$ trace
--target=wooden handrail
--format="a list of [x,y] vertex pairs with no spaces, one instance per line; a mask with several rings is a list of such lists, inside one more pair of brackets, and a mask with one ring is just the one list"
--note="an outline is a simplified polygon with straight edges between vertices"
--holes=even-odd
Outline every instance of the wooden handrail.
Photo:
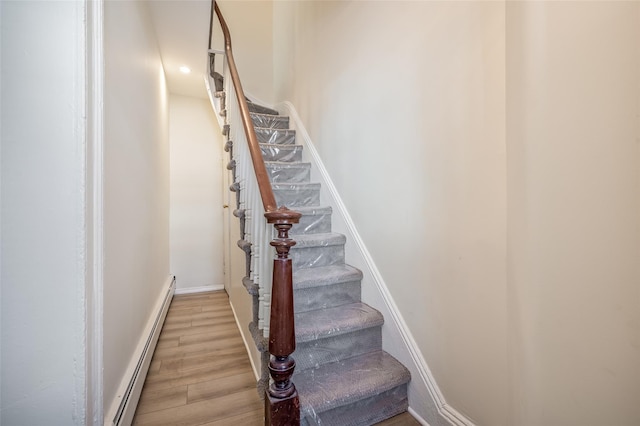
[[[224,37],[226,62],[235,91],[250,154],[267,222],[274,225],[278,236],[269,244],[276,249],[277,256],[274,260],[271,296],[271,306],[269,336],[269,351],[271,355],[268,368],[272,379],[265,396],[265,425],[282,426],[296,426],[300,424],[300,410],[297,391],[291,379],[295,368],[295,362],[290,355],[295,351],[295,333],[293,299],[292,261],[289,255],[290,248],[297,243],[289,237],[289,231],[294,224],[299,222],[301,214],[282,206],[278,208],[251,117],[249,108],[242,87],[232,51],[230,32],[217,4],[212,0],[212,10],[217,14]],[[209,49],[211,52],[211,39],[213,19],[211,19]]]
[[261,197],[265,212],[274,212],[278,210],[272,188],[263,159],[259,144],[252,122],[248,105],[242,87],[233,55],[230,34],[228,27],[221,13],[217,4],[215,4],[215,10],[223,32],[225,43],[225,53],[232,81],[234,85],[244,129],[246,135],[253,166],[256,176]]
[[212,0],[211,8],[210,11],[210,15],[208,45],[208,50],[211,50],[212,46],[213,25],[214,14],[215,0]]

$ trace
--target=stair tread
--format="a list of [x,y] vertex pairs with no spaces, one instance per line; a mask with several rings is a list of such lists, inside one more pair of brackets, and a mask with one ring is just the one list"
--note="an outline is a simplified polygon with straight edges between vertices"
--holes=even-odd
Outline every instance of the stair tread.
[[359,330],[372,327],[381,326],[384,322],[384,318],[380,312],[368,305],[360,302],[340,306],[295,314],[295,319],[296,341],[300,343],[348,333]]
[[332,207],[328,206],[299,206],[301,207],[297,207],[294,209],[304,215],[328,214],[332,214]]
[[298,289],[325,286],[346,282],[357,281],[362,279],[363,275],[359,269],[347,264],[333,265],[318,267],[293,270],[293,277],[294,287]]
[[347,405],[378,394],[404,384],[410,380],[410,373],[401,363],[384,351],[377,351],[336,362],[325,364],[316,369],[305,370],[294,376],[294,382],[299,394],[301,406],[301,417],[315,413],[320,413],[336,407]]
[[343,234],[331,232],[333,233],[300,234],[295,236],[296,245],[291,248],[294,249],[298,249],[308,247],[325,247],[338,245],[342,245],[346,243],[346,238]]
[[291,145],[295,144],[296,136],[295,130],[288,129],[268,128],[262,127],[258,127],[254,126],[255,133],[258,139],[258,143],[273,143],[287,145]]
[[303,147],[302,145],[296,144],[275,144],[259,142],[259,146],[266,148],[271,148],[294,149],[302,149]]
[[257,134],[264,134],[269,135],[276,134],[275,138],[276,137],[293,137],[295,140],[296,131],[292,129],[287,129],[267,127],[262,127],[254,125],[254,129]]
[[310,168],[311,164],[307,162],[293,162],[271,161],[264,161],[265,166],[268,167],[272,167],[295,168]]
[[250,116],[262,116],[267,117],[271,119],[281,120],[284,121],[289,119],[289,117],[288,116],[284,116],[259,112],[250,112]]
[[303,146],[292,143],[267,143],[259,142],[259,144],[263,158],[269,161],[274,161],[294,163],[302,161],[302,156]]
[[303,188],[320,188],[322,184],[313,182],[279,182],[271,184],[273,189],[293,189],[302,187]]
[[262,114],[278,116],[279,112],[270,108],[257,104],[249,100],[248,101],[248,105],[250,112],[262,113]]
[[254,125],[254,129],[257,131],[270,132],[274,132],[291,134],[295,134],[297,130],[293,129],[282,129],[280,128],[262,127]]
[[278,116],[267,114],[254,113],[252,112],[250,116],[255,128],[262,128],[279,129],[284,130],[290,128],[288,116]]
[[265,161],[265,167],[269,176],[269,180],[274,184],[279,183],[306,183],[310,182],[311,164],[297,161],[293,162],[277,161]]

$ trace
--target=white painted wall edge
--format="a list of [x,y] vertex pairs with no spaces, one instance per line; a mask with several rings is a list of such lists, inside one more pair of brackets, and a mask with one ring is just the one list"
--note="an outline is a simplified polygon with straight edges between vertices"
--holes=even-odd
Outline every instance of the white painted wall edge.
[[174,294],[177,295],[189,294],[224,290],[224,284],[217,284],[219,285],[203,286],[196,287],[180,288],[181,289],[176,288]]
[[[2,87],[1,83],[2,79],[0,77],[0,138],[1,140],[2,130]],[[2,305],[1,301],[2,299],[2,279],[1,281],[2,273],[2,257],[0,254],[0,306]],[[0,337],[0,384],[2,381],[2,352],[3,354],[2,345],[2,340]],[[2,222],[1,218],[3,209],[0,208],[0,241],[5,241],[2,238]],[[0,141],[0,164],[2,164],[2,144]],[[2,199],[2,195],[1,172],[0,175],[0,200]],[[2,407],[2,390],[0,385],[0,407]],[[2,6],[0,3],[0,22],[2,22]],[[2,70],[2,55],[0,52],[0,70]],[[2,315],[0,315],[0,332],[2,329]],[[2,35],[0,30],[0,46],[2,46]],[[0,426],[2,426],[2,415],[0,415]],[[0,246],[0,253],[1,251],[1,244]]]
[[436,411],[440,418],[439,422],[457,426],[474,426],[473,422],[448,404],[440,390],[419,348],[390,293],[386,284],[358,232],[356,227],[347,210],[293,104],[286,101],[273,107],[282,114],[290,116],[290,126],[295,129],[298,137],[297,143],[304,146],[303,154],[306,161],[311,162],[313,180],[321,181],[323,191],[328,192],[329,198],[321,194],[322,204],[330,205],[337,214],[332,217],[332,224],[337,232],[345,233],[349,247],[347,251],[347,262],[361,269],[364,275],[362,283],[363,290],[367,287],[370,301],[362,299],[369,302],[387,318],[391,318],[392,322],[386,321],[383,327],[383,348],[398,359],[411,371],[412,379],[409,385],[409,402],[411,414],[423,425],[429,425],[424,418]]
[[104,426],[111,426],[130,425],[133,419],[149,366],[171,301],[175,290],[175,277],[170,275],[167,279],[159,294],[153,309],[148,319],[140,340],[132,356],[126,371],[120,384],[114,400],[110,403],[104,419]]
[[88,84],[86,108],[87,124],[86,136],[87,142],[86,166],[87,192],[87,210],[86,214],[87,228],[88,265],[86,271],[87,295],[85,304],[87,354],[86,369],[86,424],[96,426],[102,423],[104,417],[103,396],[103,317],[104,236],[104,159],[104,113],[103,109],[104,101],[103,93],[104,81],[104,31],[103,26],[104,18],[103,1],[85,0],[87,28],[87,64]]

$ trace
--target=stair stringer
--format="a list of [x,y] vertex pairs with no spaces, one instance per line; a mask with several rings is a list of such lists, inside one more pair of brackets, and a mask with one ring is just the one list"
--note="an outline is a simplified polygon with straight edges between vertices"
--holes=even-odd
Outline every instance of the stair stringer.
[[385,318],[389,318],[382,327],[382,348],[397,359],[408,368],[413,379],[408,384],[409,411],[421,424],[433,426],[476,426],[472,421],[447,403],[434,378],[415,340],[388,289],[386,284],[347,210],[293,104],[286,101],[272,107],[282,115],[290,116],[290,128],[296,130],[298,144],[303,145],[303,161],[311,163],[311,181],[321,183],[320,203],[333,208],[332,224],[333,230],[346,236],[349,248],[346,252],[345,262],[363,271],[361,298],[363,302],[376,308]]

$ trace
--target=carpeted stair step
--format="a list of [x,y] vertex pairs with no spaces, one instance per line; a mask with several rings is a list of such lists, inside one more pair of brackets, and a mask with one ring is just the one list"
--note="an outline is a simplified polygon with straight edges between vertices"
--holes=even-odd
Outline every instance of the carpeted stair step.
[[296,362],[296,374],[302,374],[304,370],[319,368],[321,365],[380,350],[381,346],[381,327],[384,322],[383,316],[379,312],[368,305],[360,302],[356,302],[348,305],[295,314],[296,349],[293,355]]
[[295,130],[285,129],[273,129],[267,128],[255,127],[255,132],[259,143],[270,144],[279,144],[290,145],[295,144]]
[[[277,111],[250,103],[251,116],[278,206],[284,205],[301,213],[300,222],[292,227],[289,235],[297,242],[290,250],[293,267],[293,273],[296,349],[292,355],[297,363],[293,379],[299,393],[301,406],[301,426],[365,426],[372,425],[406,411],[408,407],[407,384],[410,379],[410,372],[390,355],[382,350],[382,326],[385,318],[376,310],[360,301],[362,271],[345,264],[345,235],[331,232],[332,209],[328,206],[320,206],[320,183],[310,183],[311,165],[302,161],[302,146],[295,144],[296,131],[289,129],[289,118],[278,115]],[[260,351],[266,350],[266,340],[257,327],[251,332],[260,337]],[[254,315],[257,319],[259,297],[254,295]],[[263,379],[268,376],[263,356]]]
[[277,206],[286,206],[293,209],[299,206],[319,206],[320,200],[320,189],[321,185],[318,183],[273,183],[272,187],[276,200]]
[[280,113],[279,112],[270,108],[254,103],[247,99],[248,107],[250,112],[255,113],[267,114],[272,115],[277,115]]
[[278,129],[289,129],[289,116],[281,116],[268,114],[254,113],[250,113],[251,118],[255,127],[263,128]]
[[302,152],[303,148],[302,145],[290,145],[268,144],[261,143],[260,146],[264,161],[275,162],[298,162],[302,161]]
[[294,270],[293,275],[294,297],[294,310],[296,314],[315,310],[335,307],[360,302],[362,272],[356,268],[345,264]]
[[292,377],[299,394],[301,406],[301,425],[310,426],[314,425],[331,426],[369,426],[407,410],[408,404],[406,389],[410,376],[409,371],[392,356],[381,350],[332,363],[325,364],[316,369],[304,370]]
[[298,269],[311,268],[323,266],[344,264],[344,246],[346,239],[344,235],[336,233],[328,233],[326,234],[307,234],[297,235],[295,239],[296,243],[290,250],[290,254],[292,261],[294,270]]
[[265,161],[265,166],[271,182],[276,183],[282,182],[293,183],[305,183],[310,181],[310,177],[311,163],[294,162],[277,162]]
[[329,206],[313,206],[309,207],[299,206],[294,209],[303,214],[298,224],[294,224],[289,233],[291,235],[319,233],[331,233],[331,222],[332,208]]

